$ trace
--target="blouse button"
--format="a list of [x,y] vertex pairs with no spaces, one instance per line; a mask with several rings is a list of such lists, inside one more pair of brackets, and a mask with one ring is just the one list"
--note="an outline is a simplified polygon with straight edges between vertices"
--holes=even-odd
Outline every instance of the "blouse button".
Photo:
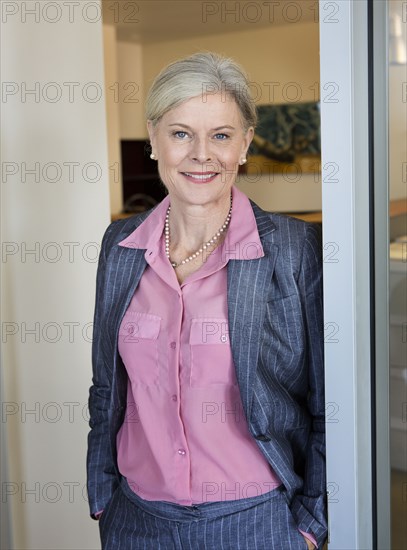
[[221,341],[225,343],[227,341],[227,337],[224,333],[221,337]]
[[170,347],[173,349],[177,348],[176,347],[176,342],[171,342]]
[[172,395],[172,401],[175,401],[173,402],[177,401],[177,395],[173,394],[175,395]]
[[183,449],[179,449],[178,452],[180,455],[185,455],[186,453],[187,452]]

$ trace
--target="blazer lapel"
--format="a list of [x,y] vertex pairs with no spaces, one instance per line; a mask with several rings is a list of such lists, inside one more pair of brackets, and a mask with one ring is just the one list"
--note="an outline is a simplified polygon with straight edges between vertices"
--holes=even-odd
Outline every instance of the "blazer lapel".
[[232,354],[246,418],[250,419],[252,396],[260,346],[267,299],[278,250],[278,246],[271,242],[270,233],[274,231],[275,227],[268,214],[252,203],[265,256],[257,259],[230,259],[227,265],[227,289],[229,332]]
[[112,390],[113,398],[113,406],[120,407],[123,403],[123,394],[127,388],[127,374],[122,364],[118,365],[119,356],[118,349],[118,335],[120,324],[138,285],[142,275],[147,265],[145,258],[145,249],[135,249],[119,246],[115,246],[114,255],[110,263],[112,267],[110,276],[115,278],[115,283],[109,287],[112,291],[110,302],[112,306],[112,310],[109,315],[109,328],[108,332],[114,336],[112,344],[113,348],[113,386]]

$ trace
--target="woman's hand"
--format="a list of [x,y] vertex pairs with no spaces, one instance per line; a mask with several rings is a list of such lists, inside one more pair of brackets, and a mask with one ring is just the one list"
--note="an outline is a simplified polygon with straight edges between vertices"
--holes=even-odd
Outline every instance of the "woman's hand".
[[303,535],[306,542],[309,550],[314,550],[316,548],[314,544],[308,539]]

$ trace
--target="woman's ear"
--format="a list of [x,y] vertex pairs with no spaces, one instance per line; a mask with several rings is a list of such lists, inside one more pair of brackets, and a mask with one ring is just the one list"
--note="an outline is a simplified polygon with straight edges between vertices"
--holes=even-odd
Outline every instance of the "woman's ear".
[[244,141],[244,148],[243,153],[245,157],[247,154],[247,152],[252,141],[254,136],[254,129],[251,125],[251,127],[249,127],[245,134]]
[[155,128],[152,121],[151,120],[147,120],[147,129],[149,136],[151,147],[152,151],[154,151],[155,139]]

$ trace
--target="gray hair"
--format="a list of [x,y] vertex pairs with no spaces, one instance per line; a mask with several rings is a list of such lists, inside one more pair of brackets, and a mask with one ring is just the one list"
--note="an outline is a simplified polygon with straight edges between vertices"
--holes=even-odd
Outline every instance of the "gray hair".
[[243,126],[245,131],[251,126],[255,127],[257,120],[256,108],[250,90],[250,85],[247,74],[241,66],[233,60],[212,52],[200,52],[172,62],[159,73],[153,82],[146,99],[146,118],[156,125],[165,113],[194,97],[207,94],[221,93],[232,97],[236,102],[240,112]]

